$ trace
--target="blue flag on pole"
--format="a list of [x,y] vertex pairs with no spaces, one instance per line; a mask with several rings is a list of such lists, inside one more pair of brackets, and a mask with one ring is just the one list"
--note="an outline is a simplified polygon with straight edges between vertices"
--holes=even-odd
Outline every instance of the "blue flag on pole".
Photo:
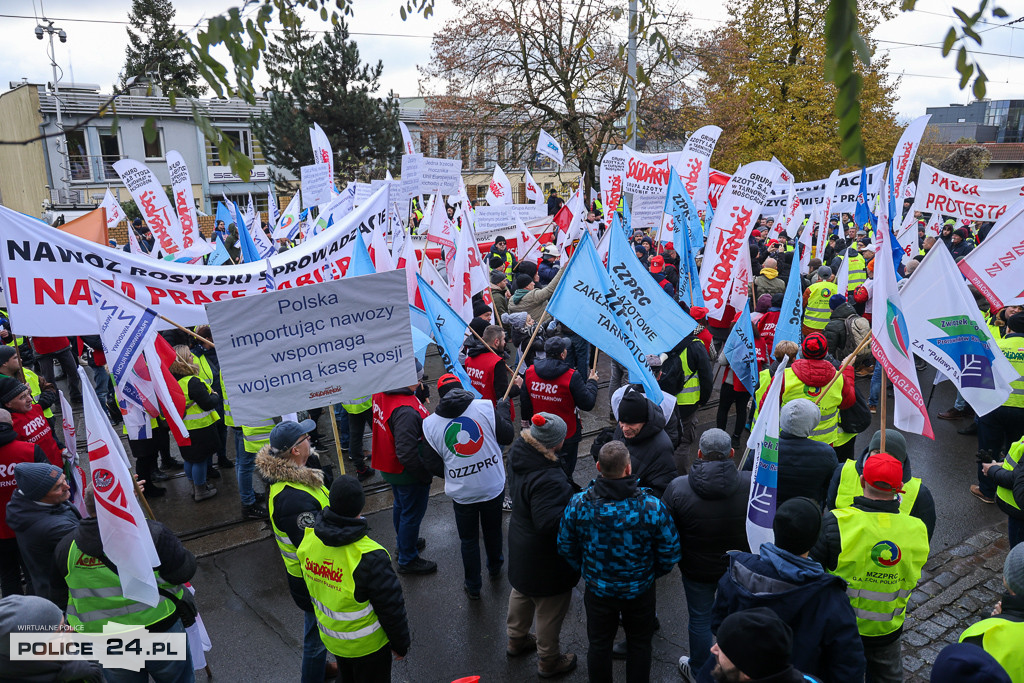
[[223,202],[218,202],[215,221],[224,221],[225,231],[229,225],[236,222],[236,219],[232,217],[231,211],[229,209]]
[[645,355],[659,354],[671,350],[688,334],[696,328],[696,323],[656,281],[652,275],[645,269],[622,234],[614,232],[610,235],[607,271],[611,286],[607,303],[610,310],[616,313],[630,335],[642,349]]
[[859,188],[857,197],[854,217],[858,230],[862,229],[867,230],[869,225],[873,229],[875,225],[875,218],[870,207],[868,205],[868,184],[866,168],[862,166]]
[[753,395],[757,387],[758,375],[756,353],[752,324],[748,305],[744,306],[741,316],[734,326],[727,339],[723,348],[723,353],[728,361],[729,366],[749,393]]
[[632,234],[621,220],[618,212],[613,212],[611,231],[623,234],[627,240],[631,238]]
[[695,252],[703,247],[703,231],[698,214],[697,209],[674,168],[670,174],[670,179],[667,192],[664,212],[672,216],[673,220],[673,240],[678,251],[683,234],[687,236],[691,249]]
[[793,341],[799,346],[801,342],[802,302],[802,285],[799,267],[799,261],[794,251],[787,285],[778,322],[776,326],[772,349],[773,354],[776,347],[781,340]]
[[431,335],[431,327],[426,313],[422,310],[411,304],[409,304],[412,333],[414,355],[422,365],[425,361],[426,350],[433,341]]
[[377,272],[364,241],[361,236],[357,232],[353,251],[344,277],[372,274]]
[[458,377],[464,389],[474,394],[477,399],[482,397],[473,387],[470,378],[458,359],[460,350],[464,341],[468,324],[460,318],[430,285],[417,273],[417,283],[432,332],[446,370]]
[[634,338],[616,310],[620,304],[619,300],[610,301],[606,293],[614,291],[612,283],[597,253],[589,234],[585,233],[567,266],[560,282],[548,304],[547,312],[582,337],[609,355],[629,371],[630,381],[640,380],[648,397],[660,404],[663,394],[646,361],[647,354]]
[[243,215],[237,203],[233,203],[236,216],[236,224],[238,235],[238,244],[240,248],[241,256],[241,261],[245,263],[254,263],[263,259],[253,240],[244,220]]
[[622,200],[624,224],[623,228],[626,234],[632,236],[631,214],[628,201],[623,196]]
[[207,265],[220,265],[230,261],[230,256],[219,234],[216,239],[216,245],[215,250],[208,255]]
[[677,291],[677,297],[679,301],[686,302],[690,307],[697,306],[705,306],[702,290],[699,278],[699,271],[695,259],[695,253],[690,246],[689,241],[681,237],[679,241],[674,243],[682,246],[678,251],[680,258],[679,287]]

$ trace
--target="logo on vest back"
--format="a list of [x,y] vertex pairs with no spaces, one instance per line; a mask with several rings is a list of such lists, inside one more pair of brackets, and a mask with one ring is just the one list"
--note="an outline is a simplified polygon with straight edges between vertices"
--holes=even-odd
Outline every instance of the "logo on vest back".
[[469,457],[479,452],[483,446],[482,430],[476,422],[465,416],[461,416],[452,420],[446,428],[444,434],[444,443],[448,450],[460,457]]
[[343,570],[335,568],[332,560],[325,560],[323,564],[312,561],[309,557],[305,561],[304,571],[327,580],[338,583],[342,582],[344,574]]
[[879,567],[892,567],[899,563],[901,559],[901,550],[893,541],[880,541],[874,545],[871,551],[871,558]]

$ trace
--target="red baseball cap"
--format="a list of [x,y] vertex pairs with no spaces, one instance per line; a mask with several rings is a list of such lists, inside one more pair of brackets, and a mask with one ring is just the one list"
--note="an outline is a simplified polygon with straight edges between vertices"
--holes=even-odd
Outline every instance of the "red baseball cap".
[[903,484],[903,467],[899,460],[887,453],[882,452],[866,457],[863,469],[863,475],[866,482],[872,487],[881,491],[896,493],[904,493]]
[[660,273],[664,270],[665,261],[663,257],[659,255],[651,257],[649,269],[651,273]]
[[761,233],[759,230],[755,229],[752,232],[752,236],[756,238],[757,238],[761,237]]
[[437,387],[439,393],[449,385],[455,385],[462,386],[461,382],[458,377],[451,373],[447,373],[438,378]]
[[695,321],[699,321],[703,319],[708,315],[709,309],[699,306],[692,306],[689,312],[691,316]]
[[665,250],[669,250],[670,251],[674,250],[674,243],[670,241],[670,242],[665,243],[664,248]]

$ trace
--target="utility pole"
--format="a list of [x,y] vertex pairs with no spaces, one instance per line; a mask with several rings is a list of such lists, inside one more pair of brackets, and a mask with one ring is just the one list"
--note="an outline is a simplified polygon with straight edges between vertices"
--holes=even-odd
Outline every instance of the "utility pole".
[[70,178],[67,174],[71,171],[64,131],[59,93],[57,70],[57,64],[55,56],[54,39],[55,34],[61,43],[67,43],[67,34],[63,29],[54,26],[54,22],[43,17],[41,21],[47,25],[38,24],[35,28],[35,34],[38,40],[42,40],[45,32],[49,37],[49,55],[51,63],[53,96],[55,101],[56,117],[56,126],[59,132],[55,142],[60,160],[57,165],[60,170],[55,182],[59,200],[60,191],[70,186]]
[[627,63],[628,95],[627,121],[628,145],[635,150],[638,117],[637,110],[636,82],[637,74],[636,55],[637,44],[637,0],[629,0],[629,8],[628,15],[629,29],[627,51]]

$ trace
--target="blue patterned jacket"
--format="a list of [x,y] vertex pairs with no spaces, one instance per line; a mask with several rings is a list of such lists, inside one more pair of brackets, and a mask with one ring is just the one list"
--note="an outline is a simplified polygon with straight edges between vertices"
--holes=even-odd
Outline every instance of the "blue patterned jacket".
[[635,476],[618,479],[598,478],[584,491],[574,496],[564,511],[557,540],[559,553],[574,567],[580,569],[589,589],[597,596],[630,599],[640,596],[651,587],[656,578],[670,572],[681,557],[680,543],[676,527],[664,505],[645,488],[638,487]]

